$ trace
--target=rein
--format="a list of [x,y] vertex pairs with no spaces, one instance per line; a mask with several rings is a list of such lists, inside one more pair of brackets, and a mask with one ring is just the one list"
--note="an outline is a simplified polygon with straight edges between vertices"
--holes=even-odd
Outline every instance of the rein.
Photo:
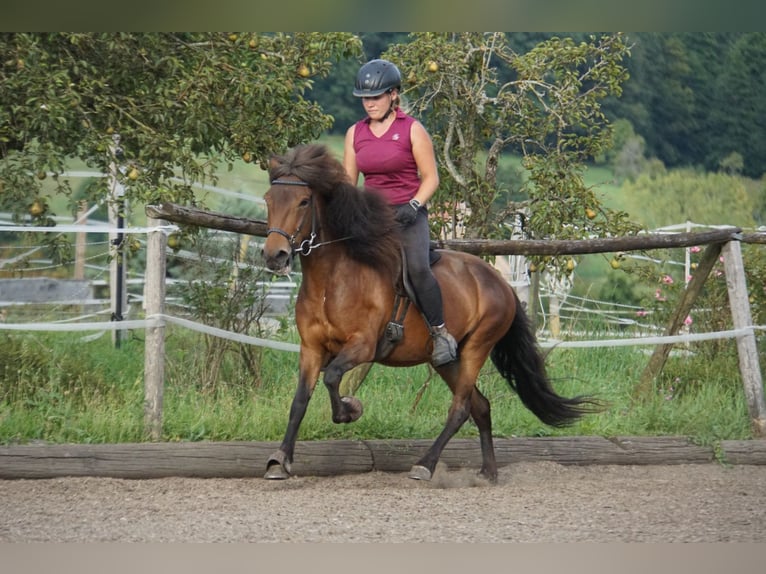
[[[314,243],[316,236],[316,211],[312,192],[311,201],[311,211],[312,215],[311,228],[311,232],[309,238],[302,241],[297,248],[294,242],[304,223],[305,214],[294,233],[290,236],[284,229],[273,227],[267,229],[266,237],[272,233],[276,233],[285,237],[288,241],[293,251],[303,256],[308,256],[313,250],[325,245],[350,239],[352,237],[349,236],[324,242]],[[309,187],[309,184],[300,180],[292,180],[276,179],[271,181],[271,185],[287,185]]]

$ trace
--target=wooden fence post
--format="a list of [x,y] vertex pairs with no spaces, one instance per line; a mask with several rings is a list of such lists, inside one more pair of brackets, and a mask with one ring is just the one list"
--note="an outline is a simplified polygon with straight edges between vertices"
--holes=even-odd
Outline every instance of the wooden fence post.
[[[694,303],[701,291],[707,278],[718,260],[722,247],[722,243],[711,243],[705,250],[698,266],[664,332],[664,336],[671,336],[676,335],[684,320],[691,310]],[[633,393],[634,399],[644,399],[648,397],[651,390],[652,381],[656,378],[663,369],[672,348],[673,344],[660,344],[655,349],[647,365],[642,373],[641,378]]]
[[[165,322],[160,318],[157,326],[146,328],[145,337],[144,402],[144,424],[145,434],[152,440],[157,441],[162,439],[162,418],[164,383]],[[166,262],[166,251],[167,239],[163,230],[156,230],[148,233],[145,280],[145,313],[146,317],[164,313]],[[149,217],[146,224],[150,227],[158,226],[163,222]]]
[[[85,262],[87,246],[87,232],[80,231],[76,233],[75,248],[75,258],[73,274],[73,278],[79,280],[85,279]],[[78,212],[75,221],[78,225],[83,225],[87,224],[88,205],[86,201],[82,200],[79,204]]]
[[[109,166],[108,181],[109,190],[108,205],[108,219],[110,226],[118,230],[109,232],[110,250],[113,256],[110,262],[110,295],[112,314],[111,321],[123,321],[123,312],[127,309],[126,268],[127,258],[123,243],[126,236],[121,229],[125,224],[125,212],[127,205],[125,198],[125,188],[120,182],[117,175],[120,168],[116,161],[112,161]],[[115,157],[120,156],[120,134],[112,134],[111,154]],[[124,333],[123,329],[112,330],[112,339],[115,347],[119,349]]]
[[[753,434],[758,437],[766,437],[766,404],[764,397],[763,385],[755,336],[751,328],[750,332],[736,337],[740,370],[752,426]],[[723,253],[725,275],[731,310],[735,329],[745,329],[753,327],[740,244],[738,241],[731,241],[724,246]]]
[[540,271],[533,271],[530,276],[529,299],[527,309],[527,313],[529,320],[531,329],[533,333],[537,333],[538,323],[538,309],[540,301]]

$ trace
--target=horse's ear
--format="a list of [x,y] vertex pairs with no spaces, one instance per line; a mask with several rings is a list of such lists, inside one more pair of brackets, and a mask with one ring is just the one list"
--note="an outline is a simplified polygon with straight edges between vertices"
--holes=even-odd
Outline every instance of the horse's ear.
[[269,170],[274,169],[278,166],[278,161],[277,156],[273,155],[268,159],[268,164]]

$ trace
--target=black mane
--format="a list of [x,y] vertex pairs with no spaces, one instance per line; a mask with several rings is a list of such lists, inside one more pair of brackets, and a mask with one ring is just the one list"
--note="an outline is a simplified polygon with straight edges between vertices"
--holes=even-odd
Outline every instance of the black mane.
[[298,145],[283,155],[272,157],[269,173],[270,180],[292,175],[307,183],[318,201],[322,241],[349,237],[343,243],[350,257],[364,264],[390,270],[392,275],[398,273],[400,257],[400,245],[393,211],[385,198],[379,193],[370,189],[362,190],[350,183],[343,165],[331,154],[326,146],[317,144]]

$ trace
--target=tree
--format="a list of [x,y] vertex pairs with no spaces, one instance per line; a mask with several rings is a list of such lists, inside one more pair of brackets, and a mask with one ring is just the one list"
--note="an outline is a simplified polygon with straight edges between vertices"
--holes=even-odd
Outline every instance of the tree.
[[698,224],[717,225],[730,225],[751,228],[755,225],[754,218],[756,198],[748,189],[748,183],[745,178],[719,173],[701,173],[687,168],[673,170],[663,174],[642,175],[634,181],[624,183],[622,189],[633,213],[639,214],[643,224],[650,228],[654,228],[681,223],[688,220]]
[[720,118],[720,105],[715,87],[719,77],[726,70],[726,60],[736,35],[729,33],[698,33],[684,33],[679,36],[686,47],[689,56],[690,72],[687,82],[694,98],[693,115],[693,128],[689,131],[686,147],[685,165],[700,165],[710,170],[716,170],[717,162],[714,158],[714,149],[720,137],[709,137],[713,134],[720,134],[721,129]]
[[[126,198],[138,203],[159,201],[194,202],[190,186],[199,181],[213,181],[221,164],[241,158],[264,167],[269,156],[296,144],[316,138],[330,126],[332,118],[306,97],[315,79],[327,76],[334,61],[360,55],[360,38],[348,33],[211,33],[189,34],[167,33],[8,33],[0,35],[0,102],[0,207],[22,219],[40,190],[45,173],[52,172],[59,192],[72,194],[67,181],[59,176],[69,158],[78,158],[97,170],[108,172],[112,163],[122,166],[116,176],[126,188]],[[51,224],[45,208],[32,216],[37,224]],[[104,198],[107,184],[103,181],[90,192]],[[119,136],[119,154],[115,145],[115,136]]]
[[[432,133],[443,181],[434,201],[436,211],[450,215],[444,223],[434,218],[436,225],[452,225],[460,219],[464,204],[466,233],[470,237],[495,237],[507,235],[506,221],[513,213],[526,213],[528,237],[570,239],[593,235],[622,234],[636,230],[623,213],[612,213],[602,207],[593,190],[584,185],[582,174],[585,162],[602,152],[609,140],[609,128],[599,103],[610,94],[617,96],[627,76],[621,62],[629,53],[622,34],[591,36],[588,41],[577,42],[572,38],[550,38],[522,55],[512,50],[504,33],[417,33],[408,44],[393,45],[384,56],[400,65],[405,84],[403,93],[411,109]],[[506,150],[520,153],[529,178],[523,185],[524,201],[504,201],[498,210],[496,195],[513,191],[499,189],[497,176],[500,157]]]
[[638,33],[630,35],[631,57],[625,64],[630,78],[625,82],[622,95],[618,98],[609,97],[604,103],[605,114],[612,120],[627,119],[646,143],[646,157],[658,158],[669,167],[701,167],[708,170],[717,170],[722,160],[734,152],[741,154],[744,162],[743,175],[756,178],[766,171],[766,162],[762,142],[763,94],[766,69],[763,51],[766,44],[766,34],[759,32],[697,32],[693,33]]
[[683,165],[689,161],[690,153],[688,148],[692,135],[698,129],[695,116],[695,93],[691,87],[693,76],[689,52],[678,34],[661,35],[656,41],[648,46],[650,58],[654,65],[654,72],[649,80],[651,98],[650,103],[653,131],[644,135],[652,152],[669,167]]
[[743,175],[755,178],[761,177],[766,171],[764,160],[766,156],[766,106],[763,95],[766,90],[766,34],[760,33],[749,33],[739,36],[729,52],[725,68],[716,80],[719,126],[714,139],[718,162],[733,152],[739,152],[743,159]]

